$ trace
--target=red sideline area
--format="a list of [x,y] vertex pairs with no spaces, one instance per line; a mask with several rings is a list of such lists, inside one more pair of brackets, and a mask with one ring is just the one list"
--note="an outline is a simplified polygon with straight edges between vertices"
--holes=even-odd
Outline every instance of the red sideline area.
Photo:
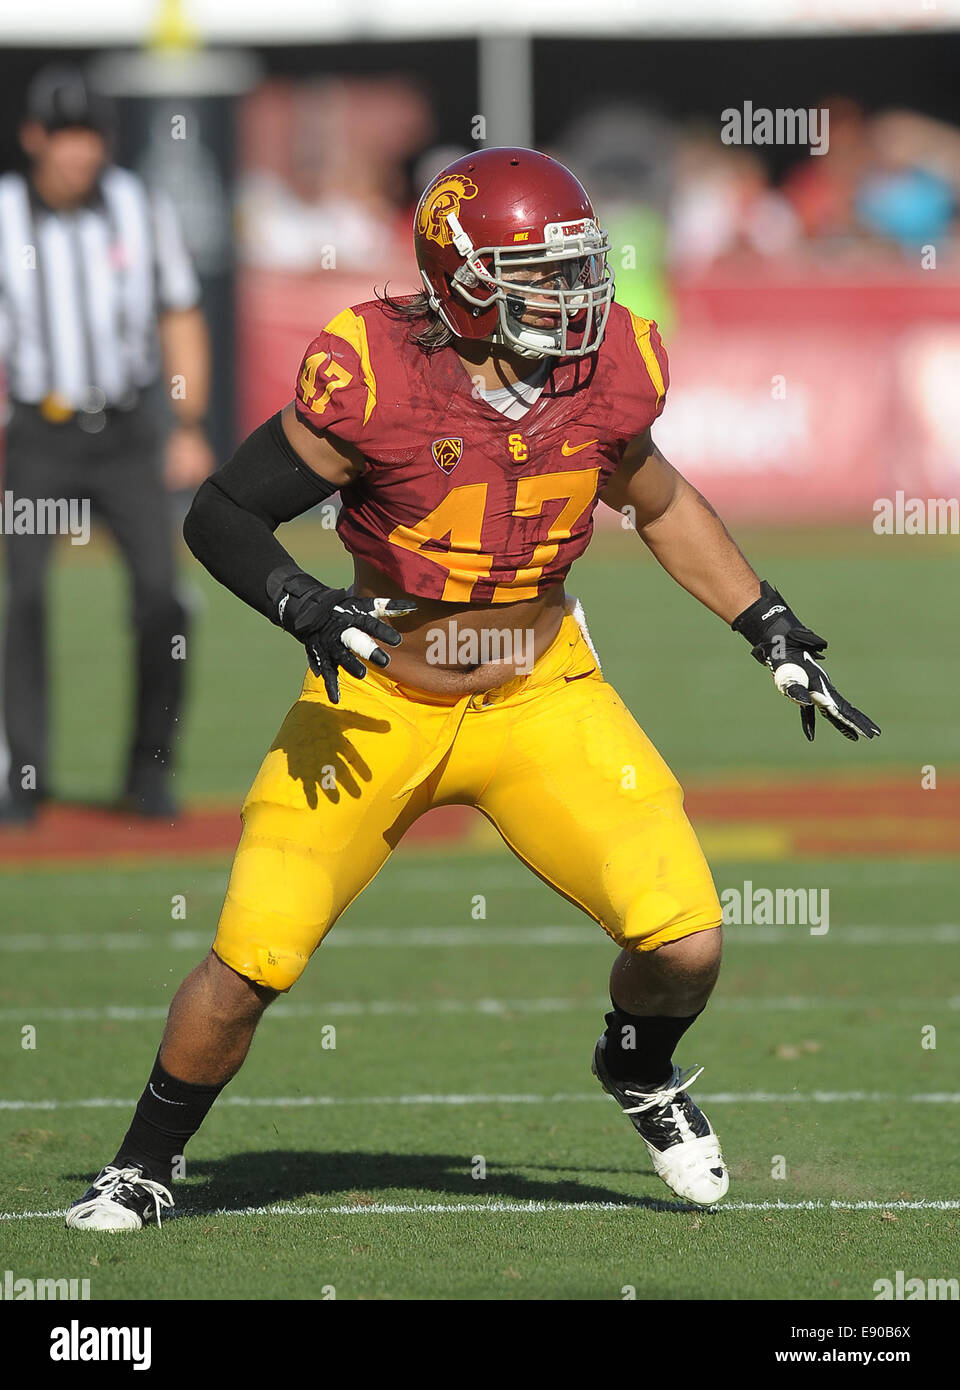
[[[29,827],[0,827],[0,864],[7,866],[26,861],[43,860],[68,861],[94,859],[181,857],[230,854],[236,847],[241,829],[239,806],[228,810],[221,807],[187,810],[172,824],[98,807],[53,804],[45,807]],[[406,835],[405,841],[441,842],[460,839],[468,832],[474,813],[467,807],[440,808],[420,820]]]
[[878,856],[891,857],[960,855],[960,778],[940,777],[934,787],[924,787],[919,771],[909,776],[849,778],[717,783],[688,788],[685,805],[697,830],[739,825],[771,828],[783,835],[782,857]]
[[[698,831],[758,827],[783,833],[785,854],[960,854],[960,778],[941,779],[935,789],[924,790],[917,774],[909,778],[803,780],[775,782],[734,780],[687,786],[685,805]],[[48,805],[30,828],[0,828],[0,864],[11,868],[30,861],[75,861],[124,858],[144,859],[229,854],[235,847],[241,830],[238,809],[204,808],[188,811],[172,826],[105,809],[78,805]],[[477,813],[467,807],[445,807],[427,814],[408,833],[403,843],[427,845],[463,842],[477,825]]]

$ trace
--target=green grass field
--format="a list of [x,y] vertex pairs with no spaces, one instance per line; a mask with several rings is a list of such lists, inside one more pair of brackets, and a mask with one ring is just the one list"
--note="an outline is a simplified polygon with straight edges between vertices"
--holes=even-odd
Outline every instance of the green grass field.
[[[956,866],[937,858],[713,862],[718,888],[753,880],[831,890],[831,928],[823,937],[798,928],[729,927],[724,973],[711,1006],[682,1044],[677,1060],[707,1066],[694,1091],[721,1134],[732,1186],[722,1209],[702,1213],[670,1200],[639,1139],[590,1075],[591,1050],[602,1025],[613,943],[487,838],[464,848],[403,847],[343,918],[294,991],[267,1014],[249,1059],[188,1149],[176,1219],[132,1237],[68,1233],[57,1216],[113,1153],[153,1060],[167,1001],[211,939],[229,863],[205,859],[72,868],[4,865],[1,996],[0,1267],[26,1277],[89,1277],[93,1299],[317,1298],[332,1287],[338,1299],[620,1299],[628,1286],[642,1299],[870,1299],[879,1278],[959,1276],[960,1218],[955,1163],[959,1134]],[[610,677],[680,776],[875,770],[948,773],[960,764],[954,700],[960,653],[938,630],[956,561],[948,541],[876,537],[866,532],[743,536],[747,552],[811,625],[828,635],[839,685],[885,728],[879,743],[852,746],[822,727],[812,748],[741,642],[674,587],[625,535],[603,535],[572,576]],[[201,605],[189,651],[193,691],[180,782],[186,797],[239,800],[300,681],[298,649],[191,566],[188,577]],[[72,797],[109,796],[121,757],[118,705],[125,697],[122,585],[101,551],[68,555],[55,580],[59,790]],[[326,578],[347,575],[333,538],[308,525],[289,529],[287,543]],[[485,895],[486,920],[471,920],[473,895]],[[186,896],[186,919],[170,915],[175,894]],[[36,1028],[35,1048],[22,1047],[25,1026]],[[937,1047],[920,1045],[932,1025]]]
[[[856,705],[858,698],[885,732],[869,748],[820,734],[812,747],[799,735],[797,712],[772,695],[769,680],[749,656],[745,643],[663,574],[633,533],[601,531],[568,578],[568,589],[581,597],[604,670],[680,777],[747,770],[829,771],[850,768],[960,767],[960,728],[954,716],[956,690],[960,684],[960,646],[945,602],[956,590],[957,541],[949,537],[876,537],[865,523],[863,530],[792,533],[745,532],[737,536],[758,571],[782,591],[806,623],[825,634],[839,686]],[[183,574],[197,615],[188,649],[188,677],[193,698],[187,716],[179,780],[184,796],[240,799],[302,681],[301,649],[232,596],[186,555]],[[52,660],[56,678],[56,769],[58,790],[68,796],[112,795],[119,781],[129,678],[123,580],[105,545],[65,550],[53,584]],[[299,561],[329,582],[349,582],[350,563],[335,535],[310,523],[295,523],[278,533]]]

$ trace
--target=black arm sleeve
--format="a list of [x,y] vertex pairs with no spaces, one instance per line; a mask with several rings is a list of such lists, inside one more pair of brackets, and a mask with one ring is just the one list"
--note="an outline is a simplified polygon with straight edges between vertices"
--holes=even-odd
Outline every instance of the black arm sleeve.
[[309,469],[286,439],[279,412],[254,431],[239,447],[232,458],[201,485],[184,522],[183,533],[187,546],[212,575],[244,601],[277,623],[276,609],[266,590],[267,577],[280,566],[297,567],[273,533],[279,524],[304,513],[339,489]]

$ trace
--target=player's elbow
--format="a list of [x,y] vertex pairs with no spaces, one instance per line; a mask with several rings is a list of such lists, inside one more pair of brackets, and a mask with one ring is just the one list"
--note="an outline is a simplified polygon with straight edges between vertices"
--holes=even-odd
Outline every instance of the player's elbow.
[[226,498],[211,478],[207,478],[200,486],[183,522],[182,532],[185,543],[194,556],[207,567],[211,552],[211,543],[223,526],[222,505]]
[[202,483],[190,506],[182,526],[182,532],[185,543],[192,553],[199,558],[198,551],[198,546],[202,545],[202,535],[203,525],[202,518],[203,508],[202,501],[198,507],[200,496],[209,485],[209,479]]
[[694,490],[678,471],[659,455],[642,488],[638,488],[633,498],[636,508],[636,528],[642,539],[646,530],[663,522],[681,502],[685,495],[693,494]]

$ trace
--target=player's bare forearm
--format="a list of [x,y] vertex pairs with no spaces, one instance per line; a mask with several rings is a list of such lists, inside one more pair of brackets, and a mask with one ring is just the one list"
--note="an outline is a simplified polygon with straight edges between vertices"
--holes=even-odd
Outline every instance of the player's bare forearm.
[[637,529],[639,535],[658,561],[674,580],[728,624],[760,596],[760,580],[710,504],[696,489],[678,474],[677,493],[669,507],[658,517]]
[[630,445],[619,467],[603,493],[603,500],[620,511],[627,509],[639,536],[673,579],[728,624],[760,596],[760,580],[708,501],[667,461],[652,442],[648,432]]

